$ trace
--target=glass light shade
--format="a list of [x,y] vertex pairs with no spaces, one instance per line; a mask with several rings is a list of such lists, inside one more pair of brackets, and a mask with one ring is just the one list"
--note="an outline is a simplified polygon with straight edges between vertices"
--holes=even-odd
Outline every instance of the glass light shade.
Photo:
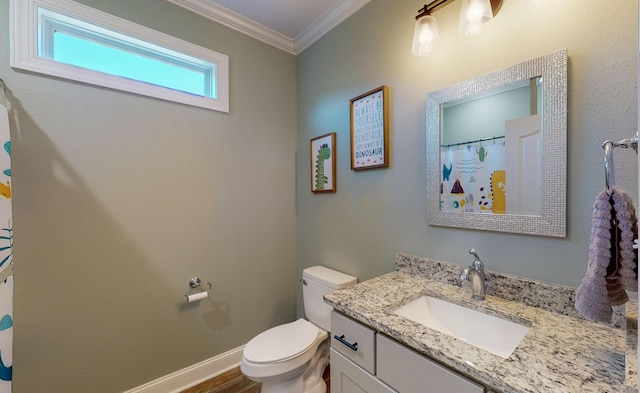
[[493,19],[493,13],[490,0],[462,0],[462,4],[459,21],[459,33],[468,36],[478,35],[482,30],[483,24]]
[[436,19],[430,15],[425,15],[416,21],[413,40],[412,53],[417,56],[425,56],[430,54],[435,48],[439,42],[439,34]]

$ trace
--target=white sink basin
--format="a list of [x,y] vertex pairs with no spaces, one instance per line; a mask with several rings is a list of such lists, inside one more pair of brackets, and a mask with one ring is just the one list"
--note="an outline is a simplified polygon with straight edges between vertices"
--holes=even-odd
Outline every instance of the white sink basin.
[[393,313],[466,342],[503,358],[508,358],[528,332],[529,327],[489,315],[448,302],[428,296],[423,296],[394,310]]

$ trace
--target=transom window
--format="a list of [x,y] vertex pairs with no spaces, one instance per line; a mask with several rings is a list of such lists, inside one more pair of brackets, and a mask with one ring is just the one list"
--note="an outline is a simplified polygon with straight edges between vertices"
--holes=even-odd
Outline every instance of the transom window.
[[[187,104],[221,111],[228,112],[228,57],[218,53],[138,25],[68,0],[12,0],[12,66],[19,68]],[[26,40],[25,46],[19,45]]]

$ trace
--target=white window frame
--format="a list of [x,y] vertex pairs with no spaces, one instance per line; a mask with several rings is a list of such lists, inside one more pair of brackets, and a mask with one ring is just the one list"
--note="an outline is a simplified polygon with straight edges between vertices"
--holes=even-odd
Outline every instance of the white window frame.
[[[10,5],[10,65],[15,68],[124,91],[228,113],[229,109],[229,63],[228,56],[216,52],[94,9],[68,0],[11,0]],[[47,58],[45,52],[39,52],[39,40],[43,38],[46,45],[47,36],[39,34],[39,28],[42,21],[39,17],[39,9],[54,11],[52,12],[82,21],[93,29],[109,33],[118,38],[125,38],[131,43],[144,43],[158,53],[164,53],[169,57],[197,64],[198,59],[215,65],[214,82],[215,91],[211,92],[214,98],[195,95],[168,88],[129,79],[58,62]],[[41,49],[46,51],[46,46]]]

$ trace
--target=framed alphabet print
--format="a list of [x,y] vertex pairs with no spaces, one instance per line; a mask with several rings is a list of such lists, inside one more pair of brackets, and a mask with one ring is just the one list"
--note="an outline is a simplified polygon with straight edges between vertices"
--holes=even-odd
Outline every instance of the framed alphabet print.
[[336,133],[334,132],[311,139],[310,143],[311,173],[311,191],[314,193],[319,193],[336,192]]
[[388,146],[389,142],[388,99],[388,86],[382,86],[350,100],[351,140],[351,170],[358,170],[387,167],[389,166]]

